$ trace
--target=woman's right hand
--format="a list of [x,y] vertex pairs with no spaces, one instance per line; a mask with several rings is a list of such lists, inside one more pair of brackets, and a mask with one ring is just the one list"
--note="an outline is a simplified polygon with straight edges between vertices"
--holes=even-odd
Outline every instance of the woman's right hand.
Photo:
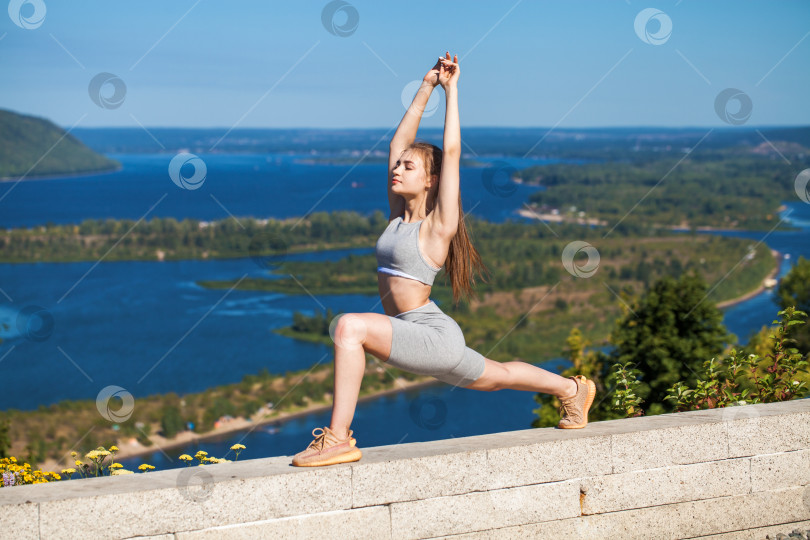
[[432,87],[436,87],[440,83],[440,78],[442,62],[442,57],[439,58],[436,63],[423,78],[423,82],[429,83]]

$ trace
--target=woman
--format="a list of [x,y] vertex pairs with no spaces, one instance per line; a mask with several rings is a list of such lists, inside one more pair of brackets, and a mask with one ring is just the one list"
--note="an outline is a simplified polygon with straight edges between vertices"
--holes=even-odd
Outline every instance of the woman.
[[[523,362],[498,362],[487,358],[466,346],[460,326],[429,298],[434,277],[443,266],[451,280],[456,303],[461,293],[470,294],[474,283],[472,267],[485,270],[478,253],[471,243],[464,222],[459,186],[459,165],[461,150],[457,87],[460,71],[456,55],[452,60],[448,51],[426,75],[390,144],[388,185],[389,225],[377,241],[378,283],[385,315],[376,313],[342,314],[335,327],[335,384],[331,426],[312,430],[315,440],[293,458],[294,466],[319,466],[356,461],[362,456],[350,429],[366,364],[365,353],[371,354],[390,365],[411,372],[430,375],[450,384],[483,391],[514,389],[553,394],[561,400],[560,428],[577,429],[587,426],[587,414],[595,395],[595,384],[581,375],[566,378]],[[443,150],[425,142],[414,142],[421,116],[432,91],[438,84],[445,90],[446,104]]]

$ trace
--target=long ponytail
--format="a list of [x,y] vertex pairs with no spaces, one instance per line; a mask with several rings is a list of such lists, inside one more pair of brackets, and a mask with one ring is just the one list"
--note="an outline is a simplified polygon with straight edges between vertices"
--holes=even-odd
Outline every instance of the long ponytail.
[[[461,195],[459,190],[458,208],[459,212],[459,218],[458,229],[452,239],[444,269],[451,282],[454,304],[458,304],[462,297],[469,298],[477,293],[474,288],[476,271],[484,281],[484,274],[489,275],[489,272],[472,242],[467,230],[462,205]],[[408,148],[419,153],[422,158],[428,176],[433,175],[440,176],[443,153],[441,149],[434,145],[423,141],[414,141]],[[429,196],[429,206],[434,209],[438,195],[438,189],[432,189]]]

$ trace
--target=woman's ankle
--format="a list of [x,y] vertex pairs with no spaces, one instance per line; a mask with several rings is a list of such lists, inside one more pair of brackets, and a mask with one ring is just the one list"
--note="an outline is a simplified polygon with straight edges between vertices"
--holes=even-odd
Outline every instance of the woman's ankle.
[[561,399],[569,399],[573,397],[577,394],[578,390],[578,384],[573,379],[567,378],[569,385],[569,389],[571,386],[574,390],[567,390],[561,396],[557,396]]

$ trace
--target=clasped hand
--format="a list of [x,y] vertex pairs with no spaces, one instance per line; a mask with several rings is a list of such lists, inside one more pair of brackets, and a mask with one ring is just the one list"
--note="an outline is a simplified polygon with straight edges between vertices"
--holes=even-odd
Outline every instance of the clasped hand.
[[448,50],[445,57],[439,57],[437,62],[433,68],[426,74],[423,80],[429,83],[434,87],[440,84],[445,90],[450,86],[456,85],[460,74],[460,70],[457,55],[451,60],[450,54]]

